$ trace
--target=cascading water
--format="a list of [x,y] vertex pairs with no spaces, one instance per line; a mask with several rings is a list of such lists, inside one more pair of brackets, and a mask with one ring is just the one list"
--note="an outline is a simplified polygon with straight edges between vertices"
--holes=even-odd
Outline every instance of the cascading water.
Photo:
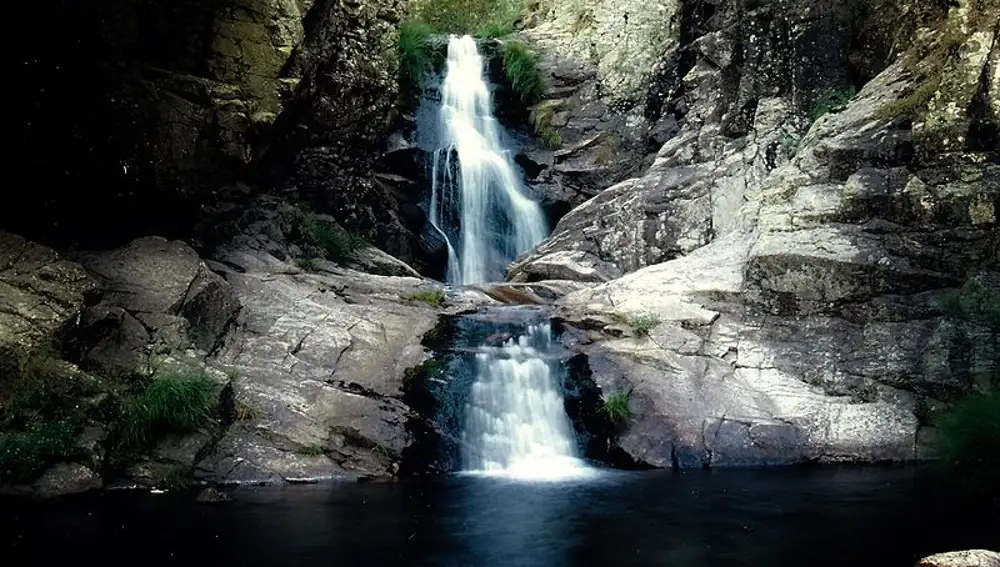
[[564,401],[556,379],[558,375],[555,365],[544,357],[551,347],[551,327],[548,323],[529,326],[525,335],[507,340],[501,347],[482,347],[476,355],[476,373],[466,409],[463,451],[463,466],[468,471],[530,479],[559,479],[586,475],[588,470],[576,456],[576,445],[572,426],[564,408]]
[[447,279],[449,283],[466,284],[502,280],[507,265],[523,252],[540,242],[547,234],[546,221],[539,205],[525,196],[509,151],[503,148],[500,135],[501,128],[492,111],[492,98],[484,73],[484,63],[473,37],[454,37],[449,38],[447,68],[442,88],[442,102],[440,111],[441,137],[434,153],[432,192],[429,215],[430,222],[446,242],[449,255]]

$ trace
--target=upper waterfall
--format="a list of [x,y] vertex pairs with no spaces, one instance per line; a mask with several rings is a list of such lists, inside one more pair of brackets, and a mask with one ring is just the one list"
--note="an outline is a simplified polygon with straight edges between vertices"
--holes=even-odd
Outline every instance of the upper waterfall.
[[507,265],[520,254],[544,239],[547,234],[546,222],[540,206],[525,195],[510,152],[502,146],[501,128],[493,114],[491,93],[484,72],[484,61],[473,38],[452,36],[449,40],[446,72],[442,87],[442,101],[440,110],[441,134],[434,154],[430,221],[447,243],[449,255],[448,283],[469,284],[503,279]]

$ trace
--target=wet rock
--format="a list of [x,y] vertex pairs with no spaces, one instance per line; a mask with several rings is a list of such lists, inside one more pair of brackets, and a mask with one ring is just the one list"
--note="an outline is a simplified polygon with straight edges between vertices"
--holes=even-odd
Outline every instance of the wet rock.
[[921,559],[916,567],[996,567],[1000,566],[1000,554],[991,551],[978,549],[978,550],[957,551],[937,554]]
[[102,488],[103,482],[97,473],[83,465],[75,463],[59,463],[48,470],[32,484],[32,495],[43,498],[48,498],[80,493]]
[[214,487],[206,487],[199,492],[196,497],[196,501],[200,503],[220,503],[229,501],[229,496],[225,492],[218,488]]

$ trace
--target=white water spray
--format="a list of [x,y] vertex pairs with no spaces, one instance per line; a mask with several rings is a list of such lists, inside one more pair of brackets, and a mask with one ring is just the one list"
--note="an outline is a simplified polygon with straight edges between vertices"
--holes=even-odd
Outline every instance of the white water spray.
[[589,470],[577,456],[572,426],[564,408],[564,403],[552,364],[543,357],[552,342],[550,324],[530,326],[526,334],[509,340],[500,347],[486,347],[476,355],[477,373],[466,410],[463,463],[467,471],[526,479],[563,479],[587,475]]
[[[434,156],[430,222],[446,241],[449,254],[448,283],[469,284],[503,279],[505,269],[518,255],[534,246],[546,236],[547,227],[540,205],[525,196],[510,154],[501,144],[500,127],[492,112],[492,99],[484,73],[484,63],[473,38],[452,36],[449,41],[446,75],[443,84],[440,116],[442,137]],[[457,154],[457,162],[451,158]]]

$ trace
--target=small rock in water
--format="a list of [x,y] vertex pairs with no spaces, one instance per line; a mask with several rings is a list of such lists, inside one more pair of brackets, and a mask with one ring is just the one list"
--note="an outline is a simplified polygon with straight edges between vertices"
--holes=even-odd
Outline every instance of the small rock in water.
[[917,567],[1000,567],[1000,553],[979,549],[971,550],[959,551],[936,554],[923,559],[918,563]]
[[207,487],[198,493],[195,501],[202,503],[216,503],[228,501],[229,499],[228,495],[220,489],[213,487]]

